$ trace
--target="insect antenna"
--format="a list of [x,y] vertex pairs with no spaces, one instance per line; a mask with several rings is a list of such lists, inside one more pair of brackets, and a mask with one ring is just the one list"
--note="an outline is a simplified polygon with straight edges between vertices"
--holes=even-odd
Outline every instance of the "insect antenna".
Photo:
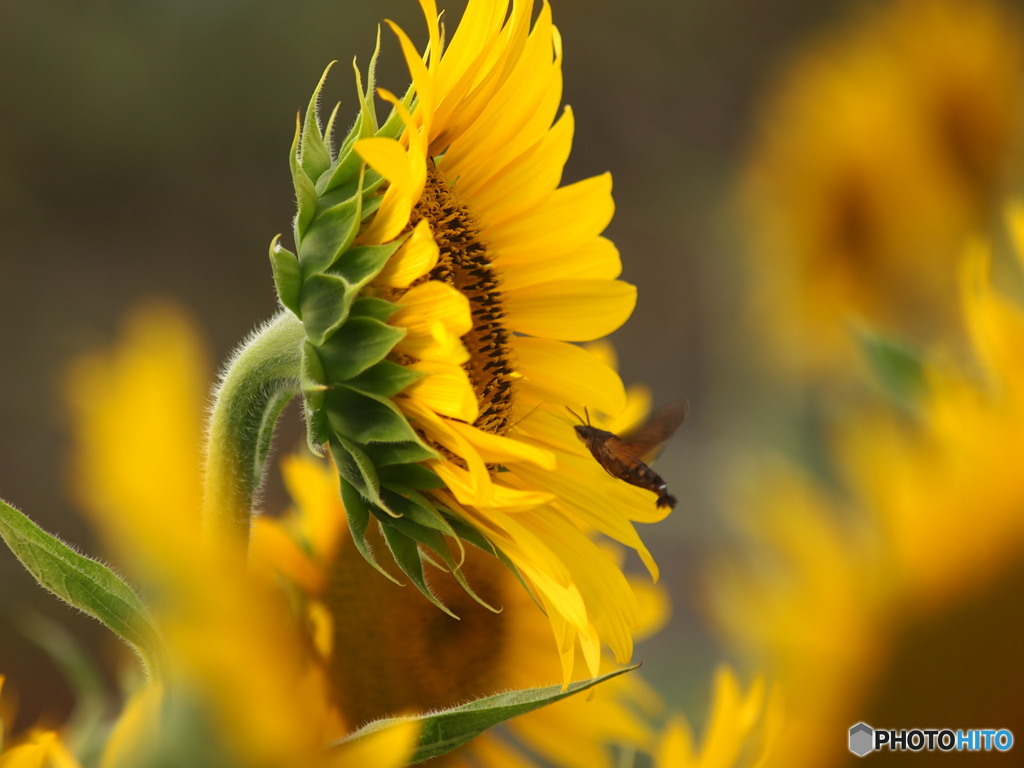
[[519,418],[514,422],[507,427],[508,430],[510,430],[523,421],[535,412],[539,407],[546,403],[538,403],[524,415]]
[[568,411],[579,421],[581,425],[587,426],[591,426],[591,421],[590,419],[588,407],[584,405],[585,420],[576,412],[568,406],[565,406]]

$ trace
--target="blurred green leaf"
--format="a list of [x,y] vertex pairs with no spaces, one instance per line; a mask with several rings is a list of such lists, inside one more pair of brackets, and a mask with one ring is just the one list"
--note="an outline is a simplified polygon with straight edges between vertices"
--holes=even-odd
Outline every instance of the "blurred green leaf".
[[926,365],[919,351],[902,342],[867,328],[862,328],[857,330],[857,338],[862,350],[874,373],[887,395],[902,406],[914,408],[927,391]]
[[98,620],[134,648],[150,672],[155,672],[160,654],[159,636],[140,597],[129,585],[105,565],[80,554],[38,526],[20,511],[0,500],[0,535],[13,553],[39,584],[64,601]]

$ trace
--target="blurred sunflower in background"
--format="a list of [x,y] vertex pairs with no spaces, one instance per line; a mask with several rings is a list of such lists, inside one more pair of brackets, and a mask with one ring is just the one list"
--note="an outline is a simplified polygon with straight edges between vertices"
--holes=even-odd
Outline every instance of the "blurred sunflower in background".
[[[735,505],[741,536],[737,550],[715,557],[708,578],[713,616],[725,639],[755,667],[778,681],[787,707],[778,749],[787,765],[835,765],[853,757],[840,748],[846,729],[860,720],[882,727],[996,724],[1020,734],[1024,726],[1015,703],[1024,673],[1015,639],[1024,628],[1024,617],[1015,598],[1024,578],[1024,485],[1013,448],[1024,424],[1024,303],[991,285],[991,248],[978,240],[962,252],[959,281],[963,321],[973,354],[971,363],[955,363],[947,348],[915,363],[900,360],[899,399],[859,407],[856,418],[834,420],[831,482],[779,463],[748,475],[749,486]],[[1015,205],[1009,217],[1017,256],[1024,254],[1024,212]]]
[[765,365],[827,379],[854,365],[857,353],[850,327],[859,319],[925,344],[956,333],[955,266],[964,236],[996,218],[1002,194],[1022,181],[1024,40],[1019,14],[1003,3],[948,0],[900,0],[871,7],[850,23],[824,35],[796,56],[765,100],[741,192],[746,252],[752,269],[750,303],[757,327],[767,329]]

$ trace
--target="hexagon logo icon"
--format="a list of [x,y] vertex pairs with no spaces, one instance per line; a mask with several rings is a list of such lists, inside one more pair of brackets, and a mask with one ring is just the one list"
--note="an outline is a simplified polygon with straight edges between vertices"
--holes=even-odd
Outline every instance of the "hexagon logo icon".
[[849,751],[859,757],[863,757],[873,751],[873,728],[862,721],[853,726],[849,730],[849,741],[848,745]]

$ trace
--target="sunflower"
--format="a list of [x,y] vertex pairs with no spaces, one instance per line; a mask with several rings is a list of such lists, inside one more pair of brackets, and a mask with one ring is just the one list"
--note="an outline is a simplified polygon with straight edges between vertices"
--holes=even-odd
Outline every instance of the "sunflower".
[[[52,768],[80,768],[80,764],[71,753],[58,732],[41,728],[35,728],[18,740],[12,740],[3,719],[0,717],[0,768],[33,768],[37,766],[52,766]],[[3,690],[5,678],[0,674],[0,691]]]
[[765,766],[773,755],[774,743],[782,716],[782,703],[778,688],[768,691],[763,679],[757,678],[746,693],[742,692],[735,674],[731,668],[722,665],[715,672],[711,705],[703,743],[697,749],[691,727],[681,715],[674,715],[667,723],[656,750],[654,763],[657,768],[737,768],[749,766]]
[[636,288],[619,280],[620,262],[616,247],[601,234],[614,213],[609,174],[560,185],[574,130],[572,110],[560,110],[562,45],[546,2],[534,16],[534,2],[474,0],[447,44],[432,0],[422,0],[430,44],[425,55],[392,23],[413,82],[405,97],[378,90],[393,112],[379,125],[367,91],[357,126],[334,154],[327,147],[333,117],[322,134],[315,121],[315,100],[297,136],[292,165],[300,207],[296,223],[297,257],[275,242],[272,254],[280,298],[305,328],[303,383],[313,448],[328,446],[338,467],[351,531],[362,553],[375,562],[366,532],[374,519],[401,570],[433,601],[442,604],[426,583],[423,560],[440,561],[461,578],[466,541],[493,552],[515,569],[549,617],[567,682],[579,650],[591,672],[598,670],[603,643],[621,663],[630,658],[639,605],[627,580],[599,542],[602,535],[635,549],[654,578],[658,569],[633,526],[665,517],[649,493],[608,476],[577,440],[567,408],[594,414],[595,424],[606,426],[620,416],[626,402],[621,379],[601,358],[574,344],[600,338],[621,326],[635,306]]
[[[780,683],[787,704],[779,749],[784,766],[836,764],[834,738],[859,720],[894,728],[905,722],[968,723],[990,718],[1016,730],[1022,723],[1015,705],[1024,674],[1014,640],[1024,628],[1024,615],[1015,599],[1024,581],[1024,527],[1020,516],[1024,486],[1013,450],[1024,422],[1024,308],[993,285],[988,269],[992,248],[976,241],[963,254],[960,281],[963,313],[975,359],[969,367],[951,364],[947,354],[917,361],[912,398],[897,411],[888,403],[858,408],[856,418],[835,425],[831,484],[778,464],[748,480],[749,493],[738,503],[746,557],[735,551],[715,555],[709,582],[715,620],[726,640],[748,661]],[[1024,254],[1024,212],[1013,207],[1009,226],[1018,259]]]
[[[296,603],[306,607],[317,647],[327,669],[331,693],[346,731],[400,711],[429,711],[501,691],[552,685],[561,675],[558,657],[549,649],[547,621],[513,575],[503,564],[479,551],[469,551],[463,569],[483,600],[504,606],[498,615],[474,601],[451,575],[432,569],[430,586],[461,617],[457,620],[435,609],[415,593],[387,581],[357,555],[344,529],[346,517],[335,490],[333,467],[309,456],[288,456],[282,463],[285,486],[296,503],[284,516],[258,518],[253,532],[252,565],[279,574],[295,591]],[[536,766],[535,760],[561,768],[598,768],[615,766],[614,747],[650,752],[655,736],[644,718],[660,708],[657,698],[636,674],[608,681],[587,698],[574,697],[511,720],[503,728],[485,732],[464,747],[437,760],[438,765],[504,768],[508,765]],[[666,595],[658,589],[640,584],[642,636],[659,629],[667,617]]]
[[773,361],[819,375],[848,370],[857,352],[847,325],[852,315],[890,328],[919,342],[931,342],[956,329],[956,264],[962,240],[971,230],[999,214],[993,207],[1008,187],[1021,182],[1024,117],[1020,95],[1024,81],[1024,37],[1018,16],[1003,3],[947,0],[902,0],[872,7],[809,45],[787,65],[766,100],[741,187],[747,247],[755,277],[751,282],[759,340],[767,328]]

